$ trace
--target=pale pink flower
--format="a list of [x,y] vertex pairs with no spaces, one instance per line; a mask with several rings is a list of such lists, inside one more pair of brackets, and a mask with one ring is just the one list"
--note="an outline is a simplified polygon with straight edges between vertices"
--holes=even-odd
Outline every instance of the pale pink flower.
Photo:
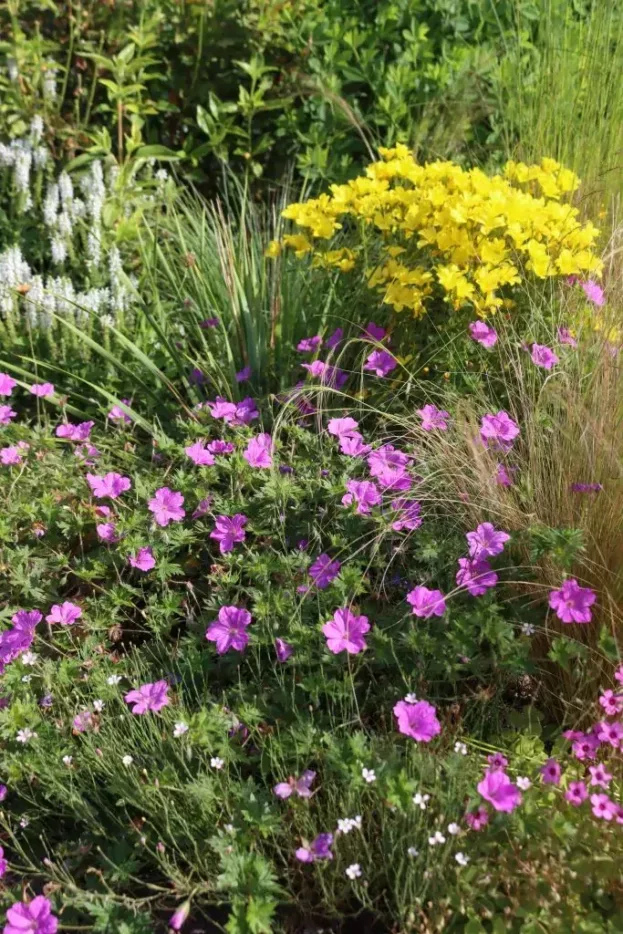
[[140,547],[135,555],[130,555],[128,559],[130,566],[143,572],[147,572],[155,567],[156,561],[151,547]]
[[130,489],[132,484],[130,479],[115,472],[110,472],[102,476],[87,473],[86,478],[94,496],[97,498],[107,498],[115,499]]
[[127,704],[133,704],[132,713],[135,715],[140,715],[149,712],[157,712],[165,706],[169,704],[168,692],[169,686],[166,680],[161,680],[154,683],[147,683],[141,686],[139,689],[133,690],[126,694],[124,698]]
[[215,462],[215,458],[212,452],[206,449],[204,442],[196,441],[192,445],[185,447],[185,453],[196,466],[212,466]]
[[67,626],[72,625],[82,616],[82,611],[80,607],[67,600],[61,604],[52,605],[50,612],[46,617],[46,621],[50,623],[56,623]]
[[243,456],[250,466],[256,468],[271,468],[273,461],[271,454],[272,450],[272,439],[270,435],[266,433],[262,433],[255,437],[250,439],[246,449],[243,453]]
[[158,489],[148,504],[148,508],[154,515],[154,519],[159,526],[166,527],[172,521],[181,521],[185,515],[185,510],[181,507],[184,502],[184,498],[182,494],[171,490],[167,487],[163,487]]
[[13,388],[17,385],[17,381],[15,380],[9,375],[5,373],[0,373],[0,396],[9,396],[12,394]]

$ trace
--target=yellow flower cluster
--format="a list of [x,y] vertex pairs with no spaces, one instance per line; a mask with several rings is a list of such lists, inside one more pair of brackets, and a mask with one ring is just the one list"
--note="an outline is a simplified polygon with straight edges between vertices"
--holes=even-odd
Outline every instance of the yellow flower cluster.
[[[382,161],[369,164],[364,175],[342,185],[331,185],[331,194],[288,206],[283,213],[302,230],[270,244],[266,255],[277,256],[282,248],[293,249],[298,257],[311,253],[315,264],[350,271],[360,261],[370,287],[380,291],[384,302],[398,311],[409,309],[416,317],[425,312],[427,298],[439,294],[455,308],[470,304],[482,317],[494,312],[509,299],[509,288],[521,283],[527,271],[539,278],[574,275],[584,277],[601,272],[601,262],[592,249],[599,232],[592,223],[581,223],[576,209],[563,199],[579,186],[579,178],[552,159],[543,159],[539,166],[508,162],[503,173],[489,176],[479,169],[466,170],[451,162],[435,162],[419,166],[406,146],[380,150]],[[329,242],[335,238],[348,242],[348,247]]]

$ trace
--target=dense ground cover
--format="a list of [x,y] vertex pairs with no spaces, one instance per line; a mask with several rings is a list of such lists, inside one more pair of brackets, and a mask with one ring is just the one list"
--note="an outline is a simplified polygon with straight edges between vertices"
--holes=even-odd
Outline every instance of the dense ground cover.
[[401,1],[365,2],[48,4],[10,0],[3,16],[0,122],[0,897],[6,934],[66,931],[264,934],[415,932],[610,934],[621,930],[623,529],[620,233],[617,228],[621,130],[618,84],[623,19],[615,4]]

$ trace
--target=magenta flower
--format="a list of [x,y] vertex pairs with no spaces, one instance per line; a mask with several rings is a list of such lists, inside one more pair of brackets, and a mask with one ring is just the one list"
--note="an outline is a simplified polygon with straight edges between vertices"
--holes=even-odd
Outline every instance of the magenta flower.
[[430,618],[432,615],[441,616],[445,613],[446,609],[445,597],[441,591],[436,589],[431,590],[421,584],[407,594],[406,601],[412,605],[412,613],[418,617],[423,618]]
[[115,472],[110,472],[102,476],[95,475],[87,473],[86,478],[94,496],[97,498],[109,498],[114,499],[131,488],[131,480],[127,477],[121,475]]
[[488,562],[484,559],[458,558],[459,570],[456,575],[456,582],[459,587],[465,587],[472,596],[476,597],[482,595],[489,589],[495,586],[498,580],[498,576],[491,568]]
[[307,799],[311,797],[311,785],[316,776],[316,772],[311,770],[306,770],[297,780],[291,776],[287,782],[278,783],[273,789],[275,795],[283,800],[289,798],[293,793],[302,798]]
[[385,350],[374,350],[367,358],[363,367],[364,371],[372,372],[379,377],[385,377],[397,367],[397,362],[391,353]]
[[421,512],[421,504],[416,501],[412,501],[404,499],[397,499],[392,501],[391,505],[393,509],[399,513],[399,517],[392,522],[392,529],[398,532],[405,530],[412,531],[420,527],[422,523]]
[[425,431],[440,430],[444,431],[448,429],[447,420],[451,417],[447,411],[438,409],[435,405],[427,404],[423,408],[416,410],[422,419],[422,429]]
[[219,323],[219,317],[212,317],[201,321],[199,326],[203,329],[210,329],[218,327]]
[[185,515],[185,510],[181,508],[184,501],[183,495],[179,492],[173,491],[167,487],[163,487],[156,490],[153,498],[149,501],[148,506],[149,510],[153,513],[156,523],[162,527],[166,527],[172,521],[182,521]]
[[235,378],[238,383],[246,382],[246,381],[250,380],[252,373],[251,366],[245,366],[239,371],[235,372]]
[[212,497],[208,496],[200,501],[195,509],[192,514],[192,518],[195,519],[199,518],[205,515],[210,509],[212,505]]
[[0,846],[0,879],[5,875],[8,867],[8,861],[4,857],[4,850],[2,846]]
[[56,427],[55,431],[56,437],[65,438],[71,441],[81,443],[88,440],[91,430],[94,425],[94,421],[89,421],[76,424],[64,423]]
[[580,806],[588,797],[588,792],[585,783],[581,781],[571,782],[565,794],[565,799],[575,807]]
[[585,759],[594,759],[597,750],[600,744],[598,737],[592,734],[586,734],[572,742],[572,750],[575,757],[582,762]]
[[[127,424],[131,423],[132,421],[131,417],[118,405],[113,405],[107,416],[108,420],[120,422]],[[132,405],[129,399],[122,399],[121,401],[124,405],[128,406]]]
[[489,815],[486,809],[481,806],[475,811],[466,813],[465,820],[470,829],[475,831],[479,831],[485,827],[489,822]]
[[7,912],[7,923],[3,930],[3,934],[56,934],[58,926],[58,919],[51,913],[52,909],[51,902],[43,896],[37,896],[29,902],[19,902],[10,907]]
[[206,402],[207,406],[213,418],[218,419],[223,419],[227,422],[231,422],[236,416],[236,405],[228,401],[218,395],[215,402]]
[[309,570],[309,574],[316,586],[320,589],[326,589],[333,580],[338,576],[341,565],[338,560],[331,560],[328,554],[323,553],[316,558]]
[[498,338],[495,329],[491,327],[481,320],[469,323],[469,330],[471,338],[486,348],[492,348],[496,343]]
[[185,453],[196,466],[212,466],[215,462],[215,458],[213,453],[206,449],[204,443],[200,441],[196,441],[195,443],[189,446],[185,447]]
[[360,457],[368,453],[371,450],[369,445],[364,444],[362,435],[356,432],[347,436],[342,436],[339,438],[340,452],[348,456]]
[[469,545],[469,556],[477,559],[495,556],[501,553],[504,549],[504,545],[510,538],[509,534],[500,530],[496,530],[492,523],[486,522],[479,525],[476,530],[466,533],[466,537]]
[[374,482],[368,481],[364,481],[348,480],[346,486],[347,492],[341,499],[342,504],[348,506],[354,503],[357,504],[356,513],[362,515],[369,514],[372,507],[381,503],[381,495]]
[[617,669],[614,674],[614,677],[616,681],[622,684],[623,684],[623,664],[617,668]]
[[17,385],[17,381],[5,373],[0,373],[0,396],[9,396],[12,394],[13,388]]
[[32,631],[42,619],[42,613],[37,610],[33,610],[29,611],[25,610],[18,610],[12,617],[12,621],[16,629]]
[[501,812],[511,812],[522,802],[522,796],[517,786],[512,783],[506,772],[501,769],[487,770],[477,789],[481,796],[492,805],[495,810]]
[[575,482],[570,485],[571,492],[586,493],[593,493],[597,494],[603,490],[603,485],[598,482],[587,483]]
[[243,453],[243,456],[250,466],[256,468],[269,468],[273,465],[272,452],[272,439],[270,435],[266,433],[262,433],[255,437],[250,439],[246,449]]
[[325,345],[327,349],[332,350],[336,348],[343,339],[343,329],[338,327],[326,340]]
[[0,405],[0,425],[5,425],[9,424],[11,420],[17,416],[17,412],[8,405]]
[[496,470],[495,480],[497,484],[507,488],[513,486],[514,482],[512,475],[516,470],[516,468],[510,468],[510,473],[505,464],[499,463]]
[[235,449],[235,445],[231,442],[226,442],[220,439],[217,439],[208,443],[207,448],[209,452],[215,455],[231,454]]
[[596,594],[592,589],[581,587],[575,579],[568,578],[563,581],[560,589],[551,593],[549,599],[549,605],[563,623],[587,623],[591,621],[592,615],[590,607],[596,602]]
[[505,411],[501,410],[496,414],[488,414],[483,416],[481,420],[480,435],[485,446],[494,446],[506,450],[510,449],[514,440],[520,433],[519,427]]
[[531,350],[531,358],[534,364],[545,369],[550,370],[553,366],[559,362],[559,358],[549,347],[535,343],[533,343]]
[[600,307],[604,304],[605,300],[603,288],[592,280],[584,281],[579,283],[589,301]]
[[130,555],[128,558],[129,564],[134,568],[146,573],[156,566],[156,561],[151,547],[140,547],[135,555]]
[[620,748],[623,737],[623,725],[618,722],[601,721],[597,726],[597,739],[601,742],[607,743],[614,748]]
[[206,632],[206,639],[216,643],[217,654],[224,654],[232,648],[237,651],[244,651],[249,641],[249,635],[246,630],[252,621],[251,614],[245,609],[234,606],[223,606],[219,611],[217,620],[211,623]]
[[508,761],[506,757],[500,752],[496,752],[487,756],[487,761],[490,767],[489,771],[497,769],[505,769],[508,765]]
[[578,344],[576,340],[569,329],[565,327],[559,327],[557,331],[557,337],[559,342],[570,346],[577,349]]
[[102,541],[111,544],[116,543],[119,539],[114,522],[96,523],[96,530],[98,538]]
[[350,654],[356,654],[367,648],[364,636],[370,629],[370,625],[366,616],[362,615],[358,616],[353,614],[348,607],[337,609],[332,619],[323,625],[322,631],[327,640],[327,647],[334,655],[344,651]]
[[141,715],[150,712],[157,712],[165,706],[169,704],[168,692],[169,686],[166,680],[161,680],[154,683],[146,683],[136,690],[132,690],[124,696],[125,702],[129,705],[133,704],[132,714],[137,715]]
[[302,862],[309,863],[323,859],[332,859],[333,855],[330,849],[333,842],[333,834],[329,833],[323,833],[318,835],[310,845],[298,848],[295,852],[295,858]]
[[340,439],[356,436],[361,437],[358,431],[359,426],[357,421],[349,416],[342,418],[333,418],[328,423],[327,429],[330,434]]
[[556,760],[549,758],[546,762],[539,770],[544,784],[552,784],[557,785],[559,784],[562,772],[560,765]]
[[21,449],[17,446],[8,446],[0,449],[0,463],[5,466],[12,466],[19,465],[22,461],[24,456],[23,449]]
[[75,623],[82,615],[82,611],[80,607],[68,601],[64,601],[61,605],[53,605],[50,612],[46,617],[46,621],[50,623],[56,623],[67,626]]
[[296,347],[297,351],[303,353],[315,351],[322,343],[322,338],[319,334],[315,336],[301,340]]
[[609,821],[613,819],[618,813],[618,805],[614,802],[605,794],[591,794],[590,799],[592,812],[595,817]]
[[255,402],[251,397],[247,397],[236,405],[233,418],[224,420],[229,421],[232,426],[248,425],[252,421],[259,417],[259,412]]
[[393,445],[387,444],[369,454],[367,460],[371,476],[375,478],[381,487],[398,491],[404,491],[409,489],[411,485],[411,480],[405,471],[410,461],[409,455],[395,449]]
[[244,529],[248,519],[244,514],[236,514],[232,517],[221,515],[216,517],[215,522],[215,528],[210,534],[210,538],[219,542],[220,553],[224,554],[233,550],[235,544],[243,542],[246,536]]
[[34,639],[34,630],[22,629],[10,629],[0,633],[0,669],[0,674],[4,664],[8,664],[13,661],[30,648]]
[[612,779],[612,774],[607,771],[603,763],[600,763],[595,766],[589,766],[589,771],[591,776],[589,785],[594,786],[599,786],[604,788],[608,787]]
[[599,703],[605,711],[608,716],[616,716],[623,711],[623,694],[616,694],[611,689],[607,689],[599,696]]
[[190,909],[191,903],[189,899],[179,906],[169,920],[168,927],[175,931],[180,931],[187,919],[190,913]]
[[364,336],[380,342],[386,337],[386,330],[380,326],[371,321],[370,321],[364,329]]
[[286,641],[280,638],[275,638],[275,651],[277,656],[277,660],[281,663],[285,663],[294,651],[293,647]]
[[436,708],[428,702],[423,700],[412,703],[403,699],[394,705],[393,712],[398,722],[398,728],[399,732],[410,737],[418,742],[429,742],[441,732],[441,725],[436,715]]

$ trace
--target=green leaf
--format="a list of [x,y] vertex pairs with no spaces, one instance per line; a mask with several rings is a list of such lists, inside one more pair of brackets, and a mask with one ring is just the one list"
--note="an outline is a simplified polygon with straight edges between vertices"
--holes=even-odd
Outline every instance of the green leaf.
[[177,161],[186,157],[184,150],[176,151],[169,149],[165,146],[157,144],[140,146],[134,153],[135,158],[140,159],[156,159],[162,161]]

